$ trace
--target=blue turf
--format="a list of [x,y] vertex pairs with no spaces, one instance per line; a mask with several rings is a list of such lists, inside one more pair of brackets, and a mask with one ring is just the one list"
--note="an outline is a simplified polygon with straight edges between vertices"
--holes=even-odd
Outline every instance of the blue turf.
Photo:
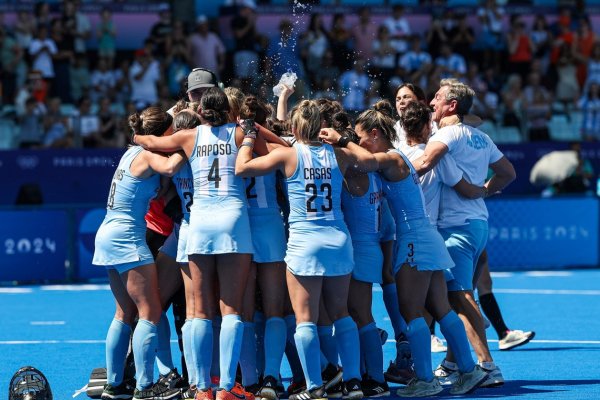
[[[567,271],[565,276],[534,276],[530,273],[516,273],[509,276],[494,276],[494,288],[507,325],[512,329],[535,330],[537,334],[533,343],[508,352],[498,352],[495,332],[491,328],[487,331],[493,356],[502,369],[507,383],[501,388],[480,390],[467,398],[499,398],[510,396],[526,399],[600,399],[600,270]],[[50,381],[56,400],[70,399],[74,392],[87,382],[91,370],[104,364],[104,339],[114,311],[114,304],[110,293],[104,285],[99,290],[47,290],[43,287],[18,287],[29,293],[5,293],[15,288],[0,288],[0,397],[5,396],[11,375],[21,366],[32,365],[44,372]],[[392,332],[390,320],[384,320],[385,312],[381,292],[376,290],[374,314],[380,327]],[[574,294],[539,294],[505,293],[514,289],[589,291],[587,295],[581,292]],[[390,341],[384,347],[385,366],[393,356],[395,345]],[[172,343],[174,357],[177,366],[180,355],[176,343]],[[433,361],[434,367],[442,359],[442,354],[434,354]],[[284,360],[284,377],[291,376]],[[445,391],[441,398],[454,398]],[[88,286],[74,286],[75,289],[91,288]],[[84,393],[75,399],[88,398]],[[557,343],[544,341],[562,341]]]

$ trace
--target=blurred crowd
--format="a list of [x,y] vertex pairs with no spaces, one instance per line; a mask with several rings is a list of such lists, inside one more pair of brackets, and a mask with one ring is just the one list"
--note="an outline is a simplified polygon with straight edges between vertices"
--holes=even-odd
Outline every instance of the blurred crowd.
[[[581,9],[561,8],[556,18],[540,15],[525,17],[508,13],[493,0],[485,0],[476,11],[480,30],[475,31],[468,16],[455,13],[451,8],[433,16],[425,32],[418,35],[402,5],[390,6],[389,17],[373,18],[368,7],[357,9],[358,23],[349,24],[349,14],[321,15],[311,13],[305,25],[291,14],[282,18],[273,38],[262,34],[257,27],[258,8],[252,0],[239,1],[229,26],[219,26],[219,20],[200,15],[189,26],[175,19],[167,3],[160,7],[158,22],[149,28],[147,38],[136,51],[126,52],[116,48],[116,39],[119,31],[108,8],[102,10],[99,22],[93,27],[77,0],[63,0],[59,13],[51,13],[47,3],[36,3],[33,18],[30,12],[22,11],[11,26],[0,20],[0,45],[2,110],[0,116],[0,136],[12,129],[16,138],[12,145],[24,148],[53,147],[117,147],[125,145],[128,132],[126,116],[151,104],[169,108],[185,91],[186,77],[192,68],[199,67],[214,71],[225,84],[273,100],[273,88],[285,72],[292,71],[298,76],[294,99],[324,97],[339,100],[348,112],[362,110],[382,98],[392,99],[395,88],[404,81],[420,85],[431,97],[442,78],[455,77],[468,83],[477,93],[472,112],[483,118],[486,129],[509,129],[518,141],[558,139],[551,132],[552,126],[571,131],[570,139],[596,140],[600,139],[600,43],[588,16]],[[85,46],[94,35],[98,45],[93,51]]]

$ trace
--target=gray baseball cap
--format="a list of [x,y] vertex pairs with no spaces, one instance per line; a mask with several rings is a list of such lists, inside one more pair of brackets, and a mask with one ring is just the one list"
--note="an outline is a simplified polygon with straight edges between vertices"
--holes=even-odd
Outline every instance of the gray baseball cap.
[[200,88],[216,87],[218,84],[216,75],[211,71],[205,69],[199,68],[194,68],[188,76],[188,87],[187,92]]

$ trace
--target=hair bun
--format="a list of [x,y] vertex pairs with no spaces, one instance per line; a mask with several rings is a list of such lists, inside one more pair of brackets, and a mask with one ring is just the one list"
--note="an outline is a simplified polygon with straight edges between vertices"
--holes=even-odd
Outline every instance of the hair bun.
[[347,128],[350,124],[350,120],[348,114],[344,112],[336,112],[332,117],[332,127],[337,130],[339,131],[339,130]]
[[386,115],[388,117],[393,118],[393,109],[389,101],[387,100],[380,100],[373,105],[373,110],[374,110],[381,113]]
[[133,132],[135,134],[142,134],[143,120],[142,118],[137,112],[132,114],[128,117],[128,123],[130,128]]

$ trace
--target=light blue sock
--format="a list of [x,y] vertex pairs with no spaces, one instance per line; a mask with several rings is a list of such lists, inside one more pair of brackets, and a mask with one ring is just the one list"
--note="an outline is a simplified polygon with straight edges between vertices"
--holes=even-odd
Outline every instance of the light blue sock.
[[376,381],[380,383],[384,382],[385,379],[383,373],[383,353],[380,339],[376,324],[373,322],[359,329],[360,344],[361,352],[364,358],[365,368],[368,375]]
[[319,337],[317,327],[314,323],[308,322],[297,324],[294,337],[296,345],[306,381],[307,389],[312,389],[320,386],[323,384],[321,374],[320,362],[318,356],[320,352]]
[[136,389],[141,390],[146,389],[153,384],[154,361],[156,356],[157,348],[157,326],[149,321],[143,319],[139,319],[134,331],[132,345],[135,363],[136,375]]
[[334,321],[335,333],[335,338],[343,370],[343,379],[347,382],[353,378],[361,380],[360,371],[360,344],[357,327],[353,319],[349,316]]
[[474,369],[475,363],[472,357],[463,322],[454,311],[451,311],[439,321],[440,329],[447,341],[449,346],[452,350],[455,360],[458,365],[461,372],[470,372]]
[[424,318],[420,317],[411,321],[408,325],[407,335],[413,359],[415,372],[418,378],[425,381],[430,382],[433,378],[431,356],[431,340],[429,328]]
[[220,335],[222,318],[219,315],[212,320],[213,341],[212,348],[212,360],[210,370],[210,377],[220,377]]
[[333,335],[333,325],[318,325],[318,331],[319,339],[321,350],[328,362],[335,366],[339,365],[338,358],[338,350],[336,345],[336,341]]
[[129,347],[129,343],[131,332],[131,327],[122,321],[115,319],[113,319],[107,333],[106,340],[106,355],[107,377],[107,383],[116,386],[122,383],[124,376],[125,363]]
[[213,356],[213,323],[211,320],[198,318],[193,318],[191,325],[191,339],[193,356],[192,357],[195,367],[196,384],[199,389],[205,389],[210,388],[211,384],[210,375],[210,368]]
[[303,380],[304,376],[301,363],[298,354],[296,346],[294,337],[296,329],[296,322],[295,315],[291,314],[284,317],[287,329],[286,342],[285,352],[292,374],[292,378],[294,382],[299,382]]
[[276,317],[267,319],[265,327],[264,347],[265,361],[264,376],[272,376],[277,379],[279,376],[283,355],[286,345],[286,323],[282,318]]
[[244,387],[258,383],[258,376],[256,366],[256,357],[257,353],[256,346],[255,324],[252,322],[243,322],[243,337],[239,361],[242,374],[242,383]]
[[187,318],[181,329],[183,338],[183,349],[185,362],[187,367],[188,375],[188,381],[190,385],[197,385],[197,374],[195,362],[193,358],[192,339],[192,320]]
[[157,335],[158,345],[156,358],[159,374],[164,376],[169,374],[175,367],[173,363],[171,351],[171,346],[170,342],[171,334],[169,323],[169,321],[165,312],[163,312],[159,323],[157,327]]
[[391,283],[386,285],[382,285],[383,295],[384,304],[389,316],[394,332],[394,337],[398,338],[402,332],[406,335],[407,325],[405,321],[401,315],[399,308],[399,302],[398,297],[397,288],[395,283]]
[[256,338],[256,368],[259,376],[264,376],[265,364],[265,345],[264,347],[265,339],[265,317],[263,313],[256,310],[254,314],[254,319]]
[[220,337],[220,387],[229,391],[234,387],[236,372],[240,356],[244,333],[244,325],[239,315],[230,314],[222,317]]

